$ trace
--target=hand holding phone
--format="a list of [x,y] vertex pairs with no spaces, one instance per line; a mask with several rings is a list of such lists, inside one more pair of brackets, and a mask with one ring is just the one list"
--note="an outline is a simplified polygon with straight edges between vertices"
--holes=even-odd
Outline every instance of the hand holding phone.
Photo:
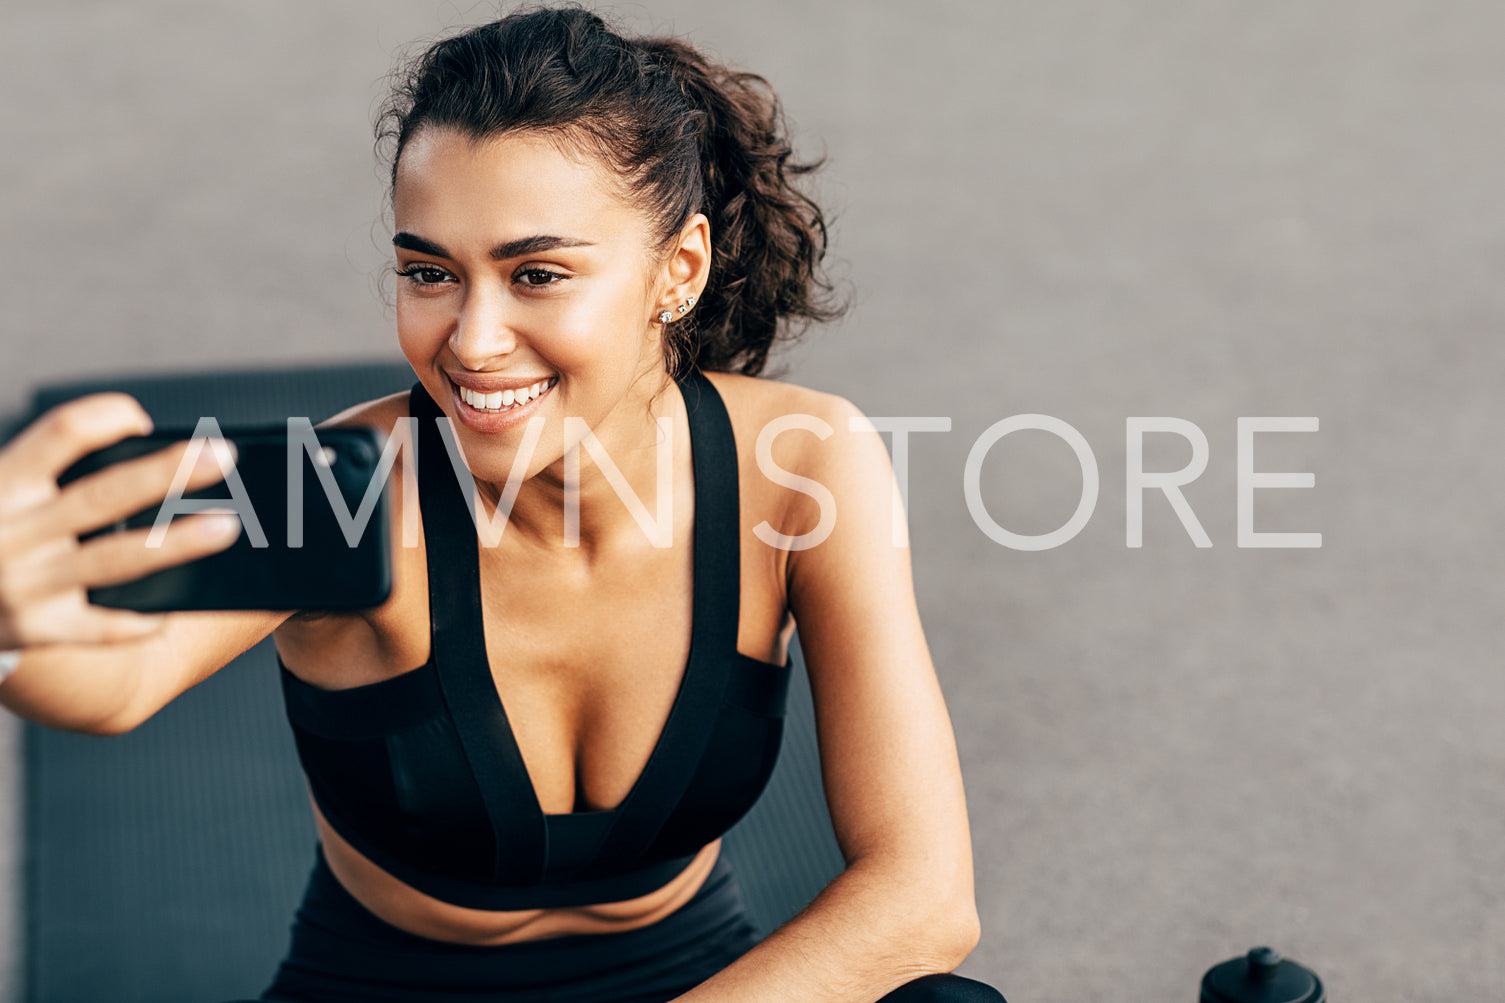
[[[107,643],[143,637],[161,626],[161,617],[91,605],[85,590],[136,579],[162,568],[203,557],[228,547],[240,531],[239,521],[204,514],[176,521],[156,549],[144,547],[145,532],[113,534],[81,543],[80,539],[166,497],[188,444],[172,444],[62,486],[57,477],[82,457],[129,436],[150,433],[151,418],[129,394],[95,393],[54,407],[23,428],[0,452],[0,651],[50,643]],[[185,486],[192,491],[221,480],[217,463],[192,468]]]

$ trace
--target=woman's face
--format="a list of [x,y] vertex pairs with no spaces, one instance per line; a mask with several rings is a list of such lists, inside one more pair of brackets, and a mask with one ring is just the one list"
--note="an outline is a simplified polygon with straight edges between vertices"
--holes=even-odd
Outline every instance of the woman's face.
[[664,366],[655,319],[665,283],[651,264],[646,219],[611,190],[605,167],[588,158],[574,159],[537,134],[517,134],[475,142],[453,129],[423,127],[402,149],[394,187],[397,329],[402,350],[427,391],[452,421],[472,474],[485,482],[505,483],[529,418],[545,417],[543,436],[528,466],[529,477],[559,460],[572,444],[564,439],[564,416],[580,417],[598,434],[633,415],[646,419],[646,404],[662,386]]

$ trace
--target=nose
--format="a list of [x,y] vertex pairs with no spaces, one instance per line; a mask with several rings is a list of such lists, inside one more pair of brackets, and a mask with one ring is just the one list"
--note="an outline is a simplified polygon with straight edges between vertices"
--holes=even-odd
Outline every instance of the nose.
[[495,368],[494,362],[508,356],[518,348],[518,337],[511,314],[516,305],[510,305],[505,293],[476,284],[469,289],[449,339],[450,350],[461,364],[472,371],[483,371]]

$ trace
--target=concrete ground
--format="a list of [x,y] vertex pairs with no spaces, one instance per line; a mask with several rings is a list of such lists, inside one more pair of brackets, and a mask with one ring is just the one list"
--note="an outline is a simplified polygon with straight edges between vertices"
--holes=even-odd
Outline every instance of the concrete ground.
[[[950,416],[952,431],[911,438],[910,500],[917,590],[966,769],[984,939],[961,971],[996,983],[1012,1001],[1191,1000],[1205,967],[1265,942],[1319,970],[1334,999],[1440,1001],[1499,999],[1505,971],[1505,685],[1500,669],[1503,541],[1496,515],[1505,480],[1495,440],[1505,365],[1505,225],[1499,195],[1505,89],[1505,8],[1485,2],[1174,3],[862,2],[662,3],[614,8],[633,27],[675,30],[772,80],[785,101],[803,151],[831,155],[819,191],[835,213],[833,260],[857,300],[853,312],[786,357],[789,379],[847,396],[871,415]],[[386,238],[368,118],[400,45],[491,16],[493,5],[416,0],[72,3],[0,6],[0,210],[5,298],[0,412],[19,410],[31,385],[76,374],[396,355],[392,318],[375,286]],[[963,484],[969,449],[994,422],[1022,412],[1053,416],[1080,431],[1096,460],[1098,503],[1081,533],[1055,549],[1023,551],[994,542],[969,511]],[[988,453],[977,484],[989,518],[1024,535],[1049,532],[1071,516],[1083,480],[1061,440],[1037,430],[1004,438]],[[1126,420],[1144,415],[1185,419],[1207,436],[1207,469],[1184,493],[1213,547],[1198,549],[1162,495],[1146,495],[1142,548],[1126,547]],[[1250,470],[1313,473],[1313,489],[1252,492],[1255,530],[1322,533],[1320,549],[1239,547],[1238,418],[1304,416],[1317,430],[1255,435]],[[17,889],[18,751],[0,752],[0,892]],[[1192,453],[1174,434],[1148,434],[1145,469],[1177,470]],[[0,912],[0,974],[16,977],[17,915]]]

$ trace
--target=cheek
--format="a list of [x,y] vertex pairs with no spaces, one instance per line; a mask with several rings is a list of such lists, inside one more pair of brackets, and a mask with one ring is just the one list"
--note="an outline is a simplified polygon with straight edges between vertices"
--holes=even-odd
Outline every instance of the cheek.
[[399,292],[396,298],[395,317],[398,339],[401,349],[410,359],[416,355],[428,354],[448,336],[452,311],[432,300],[426,300]]
[[597,295],[584,296],[563,301],[537,333],[538,345],[541,351],[552,356],[563,366],[621,365],[637,359],[642,352],[644,332],[640,314],[641,298],[625,295],[622,289],[602,287]]

